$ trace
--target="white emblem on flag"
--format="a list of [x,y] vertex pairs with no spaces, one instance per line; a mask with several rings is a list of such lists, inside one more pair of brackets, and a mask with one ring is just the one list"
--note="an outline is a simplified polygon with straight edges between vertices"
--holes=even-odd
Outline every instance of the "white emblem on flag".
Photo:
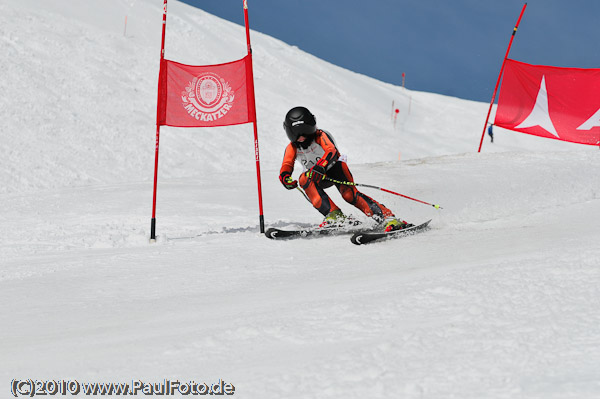
[[206,72],[193,79],[186,87],[182,94],[182,100],[183,106],[190,116],[200,121],[215,121],[226,115],[233,105],[234,97],[234,92],[226,81],[217,74],[210,72]]
[[514,128],[522,129],[537,126],[541,127],[558,138],[560,138],[549,115],[548,97],[545,79],[543,75],[535,104],[531,112],[524,121]]
[[600,127],[600,109],[598,109],[590,118],[577,128],[577,130],[590,130],[595,127]]

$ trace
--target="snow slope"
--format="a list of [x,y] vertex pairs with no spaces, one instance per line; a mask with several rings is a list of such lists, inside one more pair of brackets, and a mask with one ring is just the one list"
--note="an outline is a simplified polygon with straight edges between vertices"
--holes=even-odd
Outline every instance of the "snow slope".
[[[363,247],[352,246],[347,237],[281,242],[269,241],[259,234],[252,136],[250,125],[210,129],[162,129],[156,244],[148,244],[152,185],[156,83],[160,41],[161,1],[21,0],[0,3],[0,48],[3,52],[0,106],[4,125],[0,147],[0,224],[5,228],[0,243],[0,315],[0,396],[9,396],[11,379],[66,379],[84,382],[161,382],[164,378],[213,382],[222,379],[236,386],[235,396],[246,398],[386,398],[594,398],[600,396],[600,259],[599,150],[497,130],[495,143],[476,153],[487,105],[433,94],[406,90],[342,69],[257,32],[252,32],[265,214],[267,225],[316,224],[321,218],[298,192],[283,190],[276,178],[286,138],[280,126],[284,113],[292,106],[303,104],[314,110],[320,126],[332,132],[348,157],[356,181],[381,186],[443,206],[441,211],[377,191],[366,191],[409,221],[434,220],[428,233]],[[245,54],[244,28],[171,0],[167,26],[167,58],[189,64],[211,64],[240,58]],[[395,130],[389,116],[393,99],[402,111]],[[355,213],[335,192],[330,195],[348,213]]]

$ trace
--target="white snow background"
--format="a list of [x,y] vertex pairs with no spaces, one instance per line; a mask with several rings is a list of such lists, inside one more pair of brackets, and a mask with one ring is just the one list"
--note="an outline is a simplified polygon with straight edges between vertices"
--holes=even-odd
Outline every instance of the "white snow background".
[[[3,0],[0,4],[0,112],[2,124],[0,146],[0,397],[9,398],[11,379],[67,379],[91,382],[161,381],[166,378],[212,382],[222,379],[235,385],[237,398],[600,398],[600,153],[596,147],[569,144],[496,129],[495,144],[486,136],[482,153],[476,153],[488,104],[405,89],[345,70],[256,31],[252,35],[265,218],[267,226],[319,224],[321,217],[296,190],[284,190],[277,176],[287,139],[282,128],[283,115],[293,106],[305,105],[315,113],[319,126],[333,133],[357,181],[382,187],[443,206],[443,211],[375,190],[363,190],[412,223],[432,218],[431,229],[420,235],[358,247],[345,236],[289,241],[270,241],[259,233],[252,124],[210,129],[161,129],[156,243],[149,244],[154,159],[156,95],[162,14],[161,0]],[[173,0],[169,2],[165,57],[194,66],[240,60],[246,53],[244,28]],[[329,193],[345,212],[361,216],[331,188]],[[391,101],[401,109],[395,129],[391,120]]]

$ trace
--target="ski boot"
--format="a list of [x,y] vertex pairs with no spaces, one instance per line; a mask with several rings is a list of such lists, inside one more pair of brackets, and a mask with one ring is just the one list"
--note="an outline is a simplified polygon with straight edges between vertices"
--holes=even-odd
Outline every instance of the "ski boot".
[[319,226],[319,228],[329,228],[341,226],[343,225],[346,217],[341,210],[342,209],[338,209],[331,212],[325,217],[323,221]]
[[408,223],[405,221],[401,221],[397,219],[394,217],[389,217],[384,220],[384,231],[386,232],[390,232],[404,229],[415,225]]

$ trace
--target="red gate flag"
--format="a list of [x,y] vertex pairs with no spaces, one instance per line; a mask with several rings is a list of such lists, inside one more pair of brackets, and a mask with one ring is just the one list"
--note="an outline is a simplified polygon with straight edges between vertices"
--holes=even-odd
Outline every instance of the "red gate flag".
[[161,52],[158,87],[156,136],[153,199],[150,240],[156,241],[156,210],[160,130],[161,125],[177,127],[211,127],[253,123],[254,137],[254,150],[256,165],[259,212],[260,233],[265,233],[263,211],[259,153],[252,62],[247,0],[243,0],[247,47],[247,56],[239,60],[223,64],[203,66],[187,65],[164,59],[167,15],[167,0],[163,0]]
[[159,81],[159,100],[157,120],[158,124],[179,127],[207,127],[231,125],[255,122],[254,103],[254,94],[248,91],[253,89],[248,83],[251,64],[250,55],[239,60],[223,64],[204,66],[191,66],[164,59],[161,66]]
[[494,125],[528,134],[571,142],[592,145],[600,145],[600,69],[563,68],[548,66],[532,65],[508,59],[505,68]]

